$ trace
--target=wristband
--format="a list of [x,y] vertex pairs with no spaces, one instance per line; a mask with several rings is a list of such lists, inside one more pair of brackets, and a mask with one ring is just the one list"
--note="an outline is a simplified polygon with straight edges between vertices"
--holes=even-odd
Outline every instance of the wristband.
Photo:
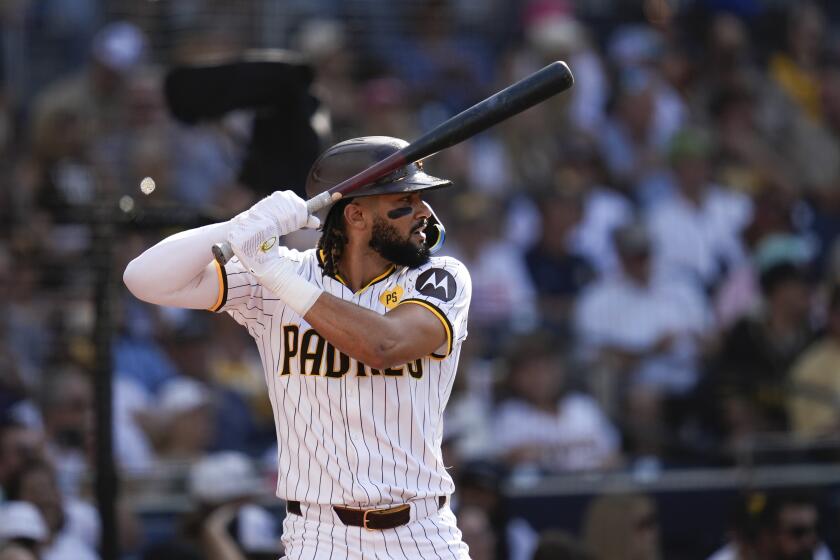
[[262,285],[282,299],[288,306],[302,317],[309,311],[323,291],[299,276],[289,262],[282,259],[274,259],[259,272],[254,272]]

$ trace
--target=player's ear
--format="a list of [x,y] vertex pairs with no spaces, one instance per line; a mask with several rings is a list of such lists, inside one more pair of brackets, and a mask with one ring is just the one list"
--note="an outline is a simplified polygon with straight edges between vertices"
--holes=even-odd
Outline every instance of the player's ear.
[[345,206],[344,211],[344,216],[347,227],[354,229],[364,229],[367,219],[367,213],[365,208],[354,200]]

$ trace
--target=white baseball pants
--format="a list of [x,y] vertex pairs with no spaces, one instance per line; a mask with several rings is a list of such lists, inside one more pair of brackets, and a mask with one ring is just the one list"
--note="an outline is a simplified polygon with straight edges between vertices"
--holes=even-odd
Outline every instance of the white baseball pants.
[[301,503],[301,516],[287,512],[283,525],[282,543],[288,560],[470,560],[467,546],[461,539],[461,533],[456,524],[456,519],[448,504],[439,509],[437,497],[411,501],[411,518],[407,524],[393,529],[371,530],[343,524],[331,506]]

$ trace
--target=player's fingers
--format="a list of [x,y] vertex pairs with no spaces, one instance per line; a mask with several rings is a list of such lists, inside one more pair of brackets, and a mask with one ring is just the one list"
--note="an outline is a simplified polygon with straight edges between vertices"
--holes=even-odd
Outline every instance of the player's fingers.
[[307,228],[313,229],[317,229],[320,225],[320,219],[314,215],[310,215],[309,217],[308,215],[307,221],[304,227]]

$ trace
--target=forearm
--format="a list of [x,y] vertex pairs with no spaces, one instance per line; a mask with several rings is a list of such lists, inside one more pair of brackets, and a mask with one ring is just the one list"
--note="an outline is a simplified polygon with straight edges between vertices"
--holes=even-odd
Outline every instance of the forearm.
[[144,252],[129,263],[123,275],[124,282],[131,292],[138,298],[151,303],[197,308],[205,308],[211,306],[218,292],[218,283],[212,281],[215,277],[210,269],[212,260],[211,246],[226,239],[230,222],[223,222],[189,230],[170,236]]
[[323,292],[305,315],[306,321],[319,333],[340,351],[376,369],[382,369],[405,363],[417,357],[412,355],[401,356],[398,348],[399,336],[386,316],[343,300]]
[[413,305],[399,305],[384,315],[332,296],[299,276],[293,263],[278,257],[266,263],[257,263],[259,270],[254,270],[255,275],[264,288],[283,300],[290,308],[303,317],[322,336],[341,352],[375,369],[399,366],[430,354],[447,344],[451,347],[451,328],[447,320],[438,313],[430,311],[429,306]]

